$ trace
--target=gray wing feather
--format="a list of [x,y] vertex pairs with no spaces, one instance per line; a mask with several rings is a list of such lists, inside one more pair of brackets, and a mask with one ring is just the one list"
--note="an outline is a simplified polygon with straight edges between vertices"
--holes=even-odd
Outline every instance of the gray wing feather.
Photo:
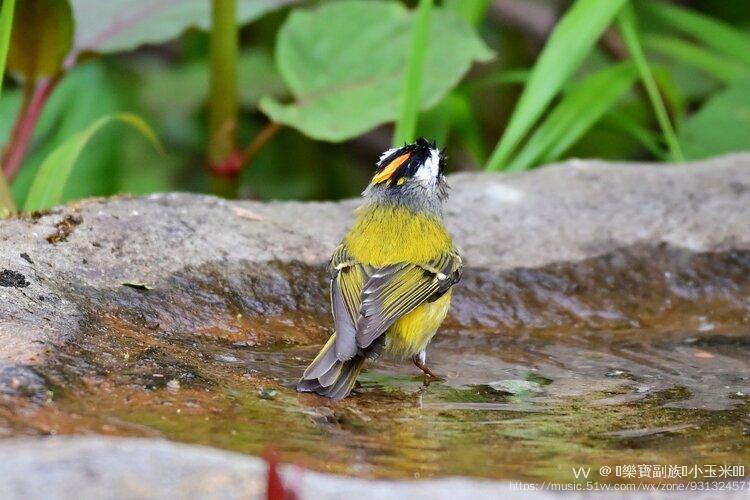
[[423,265],[404,263],[385,266],[373,272],[362,291],[362,300],[356,324],[357,345],[361,348],[366,348],[400,318],[407,314],[424,302],[432,300],[443,294],[460,279],[462,264],[460,256],[455,252],[447,252]]
[[337,276],[331,280],[331,297],[336,336],[335,343],[335,350],[337,359],[343,361],[349,360],[357,354],[358,350],[356,339],[356,329],[353,321],[347,309],[340,291]]

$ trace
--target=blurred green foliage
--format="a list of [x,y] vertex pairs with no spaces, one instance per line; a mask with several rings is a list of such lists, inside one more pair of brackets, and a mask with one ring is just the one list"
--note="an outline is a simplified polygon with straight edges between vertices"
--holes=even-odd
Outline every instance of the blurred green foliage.
[[[571,1],[561,0],[436,0],[430,19],[419,93],[418,132],[448,146],[451,170],[486,168],[519,170],[570,157],[660,161],[670,157],[665,125],[675,128],[675,140],[688,160],[750,149],[750,2],[743,0],[697,0],[674,3],[664,0]],[[152,127],[167,152],[160,156],[144,138],[115,126],[102,128],[82,151],[62,192],[63,202],[87,196],[177,190],[207,192],[211,183],[207,166],[209,91],[209,28],[211,1],[197,0],[159,4],[146,0],[107,2],[87,0],[24,0],[27,19],[37,9],[64,14],[65,5],[73,13],[69,32],[62,20],[47,37],[47,22],[14,24],[11,64],[0,99],[0,144],[10,144],[14,126],[34,91],[45,98],[11,190],[22,207],[44,159],[104,116],[124,112],[136,114]],[[237,143],[242,149],[273,121],[285,124],[254,156],[239,176],[240,196],[264,199],[334,199],[354,195],[364,187],[379,153],[390,145],[394,121],[398,118],[411,47],[416,1],[359,0],[329,1],[236,0],[239,31]],[[635,40],[645,53],[640,65],[631,65],[633,44],[615,22],[623,4],[632,7]],[[648,91],[637,77],[636,67],[653,75]],[[45,60],[27,57],[32,45],[37,54],[51,54]],[[33,45],[15,42],[29,37],[29,29],[36,32]],[[72,45],[67,54],[47,50]],[[44,84],[52,88],[46,100]]]

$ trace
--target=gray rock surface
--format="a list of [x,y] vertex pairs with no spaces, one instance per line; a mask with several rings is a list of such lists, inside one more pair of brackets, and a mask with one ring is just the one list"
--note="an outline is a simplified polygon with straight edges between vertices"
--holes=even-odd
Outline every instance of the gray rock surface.
[[[6,500],[41,498],[49,500],[128,499],[140,498],[157,499],[192,498],[221,499],[264,499],[267,478],[266,465],[261,459],[197,446],[178,444],[160,440],[124,439],[97,437],[30,439],[11,440],[0,444],[0,497]],[[294,485],[301,500],[341,499],[376,500],[404,499],[417,500],[471,500],[497,498],[555,499],[561,497],[560,492],[519,490],[518,483],[473,480],[458,478],[417,481],[371,481],[324,474],[285,466],[284,479],[287,486]],[[663,492],[628,492],[627,499],[654,499],[672,496]],[[695,491],[690,499],[715,498],[714,492]],[[722,498],[745,498],[745,492],[722,492]],[[564,498],[590,498],[590,494],[568,491]],[[611,493],[604,498],[623,498],[623,493]]]
[[[263,311],[262,297],[292,295],[293,301],[280,306],[293,308],[306,301],[313,307],[327,306],[316,281],[280,279],[285,270],[267,263],[298,263],[321,268],[351,223],[356,200],[323,203],[227,201],[208,196],[185,194],[157,194],[145,197],[88,200],[51,211],[39,217],[23,217],[0,222],[0,269],[28,282],[27,286],[0,285],[0,361],[31,364],[42,362],[46,343],[57,343],[80,328],[85,315],[78,297],[123,296],[122,282],[141,282],[162,289],[168,279],[187,270],[221,286],[259,298],[254,305],[240,297],[238,306]],[[460,174],[451,177],[452,196],[447,205],[447,222],[470,267],[503,270],[540,267],[551,263],[579,261],[619,249],[643,244],[654,246],[662,243],[699,253],[750,249],[750,155],[735,155],[681,166],[617,164],[577,160],[518,175]],[[241,282],[256,280],[249,291]],[[169,283],[169,290],[178,290],[179,284]]]

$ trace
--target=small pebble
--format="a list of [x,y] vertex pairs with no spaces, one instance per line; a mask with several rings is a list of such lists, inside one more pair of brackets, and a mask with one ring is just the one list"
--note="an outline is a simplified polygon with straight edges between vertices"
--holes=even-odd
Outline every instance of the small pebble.
[[221,355],[217,355],[214,359],[217,361],[227,363],[235,363],[239,361],[237,357],[230,354],[223,354]]
[[173,391],[178,391],[180,388],[180,382],[176,379],[172,379],[167,382],[166,386],[168,390]]
[[258,394],[261,399],[271,400],[275,399],[276,395],[277,395],[277,391],[273,389],[261,389]]

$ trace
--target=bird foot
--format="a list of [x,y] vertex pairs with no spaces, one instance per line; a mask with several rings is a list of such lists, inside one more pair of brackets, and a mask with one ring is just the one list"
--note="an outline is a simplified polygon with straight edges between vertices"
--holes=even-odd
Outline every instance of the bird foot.
[[444,378],[437,375],[432,371],[420,357],[419,355],[412,357],[414,365],[422,371],[424,375],[423,382],[424,386],[429,386],[432,381],[444,381]]

